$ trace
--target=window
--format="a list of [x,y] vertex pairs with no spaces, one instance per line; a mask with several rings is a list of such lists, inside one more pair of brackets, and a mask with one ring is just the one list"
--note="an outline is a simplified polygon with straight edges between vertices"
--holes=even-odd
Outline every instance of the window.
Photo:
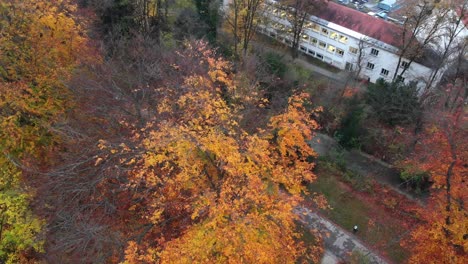
[[409,62],[403,61],[402,60],[400,67],[404,68],[408,68],[409,66]]
[[276,38],[276,33],[274,33],[270,32],[270,37]]
[[358,50],[358,49],[353,47],[349,47],[349,49],[350,53],[355,54],[357,54]]
[[373,70],[375,66],[373,63],[368,62],[366,68],[370,70]]
[[287,45],[291,46],[292,44],[292,43],[289,39],[285,39],[284,41]]
[[331,31],[330,33],[330,37],[331,39],[335,39],[335,41],[338,37],[338,33]]
[[304,24],[304,28],[309,29],[313,29],[313,23],[311,22],[305,22]]
[[349,62],[346,62],[345,69],[348,71],[353,71],[353,64]]
[[319,43],[319,48],[325,49],[326,47],[326,43],[325,43],[321,41]]
[[323,55],[317,53],[316,56],[317,58],[322,59],[323,59]]
[[281,11],[280,17],[284,18],[286,16],[286,12],[285,11]]
[[336,55],[342,57],[344,54],[344,50],[337,48],[336,53]]
[[303,34],[302,37],[303,40],[307,42],[309,40],[309,36],[307,34]]
[[311,42],[315,47],[317,44],[318,40],[314,38],[311,38]]
[[312,26],[311,27],[313,31],[319,32],[320,30],[320,26],[318,24],[312,23]]
[[324,28],[322,28],[321,33],[323,35],[328,35],[328,29]]
[[339,37],[339,42],[346,44],[348,40],[348,37],[341,35]]
[[313,57],[315,54],[315,52],[311,50],[308,50],[308,54],[312,55]]
[[376,56],[378,56],[379,52],[379,50],[372,48],[371,51],[371,55]]
[[328,45],[327,51],[331,53],[334,53],[336,51],[336,47],[332,46],[333,45]]
[[300,48],[301,51],[306,52],[307,52],[307,51],[306,47],[305,47],[301,45]]
[[382,68],[381,73],[381,75],[386,76],[388,76],[389,72],[387,69]]
[[400,75],[398,75],[396,79],[397,83],[398,82],[404,83],[405,82],[405,78]]

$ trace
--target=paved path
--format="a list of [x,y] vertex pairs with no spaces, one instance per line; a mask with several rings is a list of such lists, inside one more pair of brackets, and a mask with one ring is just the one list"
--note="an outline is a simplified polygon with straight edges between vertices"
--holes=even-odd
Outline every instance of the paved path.
[[307,224],[309,228],[319,230],[323,236],[325,244],[325,253],[321,263],[324,264],[335,264],[349,259],[350,255],[353,251],[359,251],[362,255],[366,256],[366,259],[372,264],[386,264],[386,261],[376,253],[372,251],[365,246],[355,237],[333,223],[304,207],[299,207],[295,209],[297,214],[301,216],[302,221]]

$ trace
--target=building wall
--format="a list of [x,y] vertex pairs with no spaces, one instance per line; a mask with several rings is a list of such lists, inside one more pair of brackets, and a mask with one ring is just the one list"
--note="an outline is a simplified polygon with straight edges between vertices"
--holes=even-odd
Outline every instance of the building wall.
[[[360,77],[373,82],[380,78],[391,81],[395,72],[398,63],[397,48],[375,39],[370,38],[362,34],[313,16],[310,16],[304,27],[299,50],[305,54],[321,60],[343,70],[357,70],[359,65],[361,66]],[[289,22],[286,18],[288,14],[284,11],[274,6],[267,6],[265,9],[268,18],[259,28],[259,32],[269,36],[290,46],[292,37],[287,31],[291,26]],[[425,85],[425,79],[431,75],[432,70],[426,66],[413,62],[410,67],[403,75],[405,82],[414,81],[418,81],[418,85],[422,87]],[[359,61],[359,52],[362,52],[361,61]],[[401,73],[402,69],[401,67],[398,72]]]

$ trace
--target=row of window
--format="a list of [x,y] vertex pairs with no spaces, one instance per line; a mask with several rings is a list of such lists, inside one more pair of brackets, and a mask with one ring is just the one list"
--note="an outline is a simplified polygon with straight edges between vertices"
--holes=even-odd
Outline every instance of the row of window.
[[322,35],[327,36],[330,38],[340,42],[344,44],[347,44],[348,40],[348,37],[333,31],[327,30],[329,29],[322,27],[322,28],[317,24],[309,21],[304,23],[304,29],[308,29],[319,33]]
[[344,55],[344,50],[341,49],[334,46],[330,44],[328,44],[322,41],[320,41],[315,38],[308,36],[310,35],[303,34],[303,36],[302,38],[304,42],[312,44],[314,46],[318,46],[319,48],[327,50],[327,52],[335,54],[338,56],[343,57]]
[[317,53],[313,50],[308,49],[305,47],[301,45],[300,48],[300,50],[310,56],[312,56],[324,61],[326,61],[335,65],[339,65],[342,64],[338,61],[335,61],[333,60],[329,57],[327,57],[319,53]]

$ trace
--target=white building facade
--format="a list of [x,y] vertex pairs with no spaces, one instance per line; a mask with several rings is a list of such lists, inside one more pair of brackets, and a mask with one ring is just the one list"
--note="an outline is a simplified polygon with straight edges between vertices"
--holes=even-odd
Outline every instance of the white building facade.
[[[301,52],[330,64],[340,69],[359,72],[359,77],[375,83],[380,77],[388,81],[392,81],[399,59],[397,46],[401,40],[396,39],[398,26],[385,21],[335,3],[329,2],[327,10],[316,16],[310,16],[305,23],[299,47]],[[259,27],[258,31],[290,46],[292,42],[290,24],[286,17],[289,14],[274,1],[268,1],[265,8],[268,20],[263,21]],[[433,70],[429,65],[425,65],[414,61],[402,76],[405,83],[412,81],[418,82],[418,87],[424,87]],[[398,74],[408,65],[408,61],[403,59],[399,66]],[[440,80],[441,72],[437,79],[436,84]]]

